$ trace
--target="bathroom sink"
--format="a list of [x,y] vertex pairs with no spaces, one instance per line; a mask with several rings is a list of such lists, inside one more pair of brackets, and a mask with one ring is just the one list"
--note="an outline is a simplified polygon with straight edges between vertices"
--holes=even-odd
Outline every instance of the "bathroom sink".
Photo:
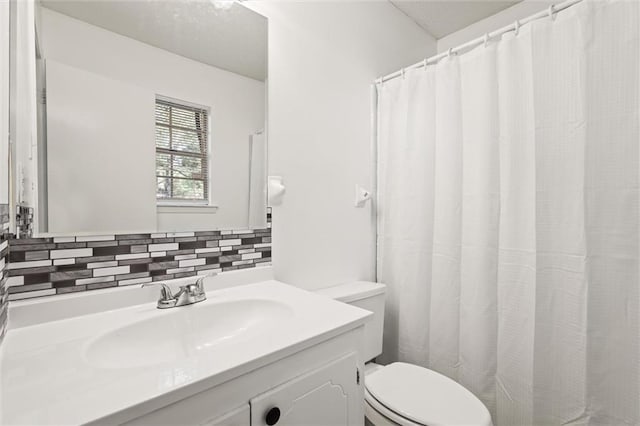
[[268,331],[292,316],[293,310],[286,304],[271,300],[257,299],[246,299],[220,302],[208,302],[183,307],[173,308],[168,312],[157,311],[150,317],[110,331],[97,337],[88,343],[84,353],[85,359],[89,364],[100,368],[115,369],[143,367],[173,362],[195,355],[200,352],[237,342]]

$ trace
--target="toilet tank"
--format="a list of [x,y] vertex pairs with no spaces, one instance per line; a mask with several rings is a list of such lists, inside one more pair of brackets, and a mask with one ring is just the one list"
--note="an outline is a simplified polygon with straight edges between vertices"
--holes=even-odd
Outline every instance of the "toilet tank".
[[364,325],[365,345],[364,352],[365,358],[365,362],[369,361],[378,356],[382,353],[382,343],[384,319],[384,311],[386,287],[384,284],[362,281],[352,282],[318,290],[316,292],[342,302],[373,312],[373,318]]

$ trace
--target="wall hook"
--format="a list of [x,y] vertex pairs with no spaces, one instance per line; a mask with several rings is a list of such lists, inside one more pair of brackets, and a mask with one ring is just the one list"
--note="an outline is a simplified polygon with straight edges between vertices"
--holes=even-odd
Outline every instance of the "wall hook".
[[357,184],[356,183],[355,190],[355,201],[354,205],[359,208],[364,207],[367,201],[371,199],[371,194],[369,191]]

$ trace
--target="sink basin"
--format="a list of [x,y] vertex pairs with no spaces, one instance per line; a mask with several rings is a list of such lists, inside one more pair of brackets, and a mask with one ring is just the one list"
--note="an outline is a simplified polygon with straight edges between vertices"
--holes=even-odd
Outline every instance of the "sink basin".
[[188,306],[173,308],[166,312],[157,312],[157,315],[116,329],[99,336],[87,345],[84,355],[88,363],[99,368],[118,369],[150,366],[172,362],[195,355],[199,352],[219,347],[236,341],[243,340],[272,328],[292,315],[292,310],[286,304],[271,300],[255,299],[196,304]]

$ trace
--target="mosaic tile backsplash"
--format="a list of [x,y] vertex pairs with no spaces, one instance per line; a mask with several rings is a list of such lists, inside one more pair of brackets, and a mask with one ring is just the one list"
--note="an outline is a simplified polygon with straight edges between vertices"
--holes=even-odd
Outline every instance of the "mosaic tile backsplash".
[[207,271],[220,272],[253,267],[271,262],[271,212],[269,208],[267,218],[267,228],[261,229],[141,234],[123,234],[113,235],[15,239],[9,241],[8,261],[8,301],[14,300],[145,283],[194,276]]
[[6,331],[8,304],[8,294],[6,286],[8,271],[7,265],[8,263],[8,239],[7,241],[9,224],[9,206],[6,204],[0,204],[0,343],[2,340]]

